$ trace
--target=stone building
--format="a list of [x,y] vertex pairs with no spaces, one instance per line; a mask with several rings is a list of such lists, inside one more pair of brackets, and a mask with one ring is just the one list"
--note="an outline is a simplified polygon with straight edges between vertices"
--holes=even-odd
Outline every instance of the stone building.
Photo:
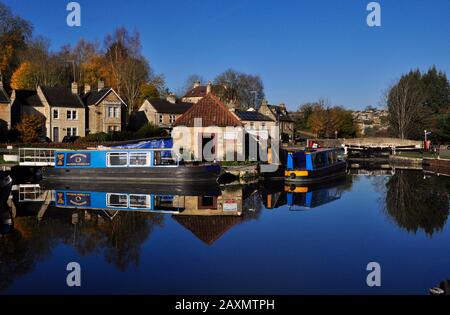
[[[182,97],[182,102],[190,103],[194,104],[198,102],[207,95],[211,93],[217,96],[223,95],[226,89],[224,86],[220,85],[213,84],[210,82],[206,85],[201,85],[200,81],[196,81],[193,85],[191,89]],[[227,106],[230,104],[226,104]]]
[[124,127],[125,118],[127,105],[117,93],[111,88],[105,88],[103,82],[99,81],[97,90],[91,90],[91,85],[85,85],[82,100],[86,108],[86,121],[87,133],[97,133],[102,132],[106,133],[113,132],[120,132]]
[[286,108],[285,104],[275,105],[269,105],[265,99],[258,110],[260,113],[270,118],[278,124],[280,129],[280,135],[283,139],[283,133],[289,137],[289,141],[292,141],[294,138],[294,121],[290,116]]
[[159,99],[145,100],[141,107],[136,115],[142,117],[138,123],[135,119],[131,124],[137,125],[147,123],[151,123],[156,126],[160,127],[164,129],[171,129],[176,120],[182,115],[190,108],[193,106],[193,103],[183,102],[184,101],[179,102],[174,94],[170,94],[165,100]]
[[63,87],[47,87],[39,86],[36,91],[30,90],[14,90],[11,96],[11,108],[13,124],[17,124],[24,115],[40,115],[44,121],[42,133],[54,142],[60,142],[66,136],[77,136],[84,137],[86,128],[85,119],[85,107],[80,97],[77,92],[77,86],[74,82],[72,89]]
[[8,94],[5,90],[3,86],[3,82],[1,80],[0,82],[0,130],[6,130],[10,128],[11,126],[11,107],[10,98]]

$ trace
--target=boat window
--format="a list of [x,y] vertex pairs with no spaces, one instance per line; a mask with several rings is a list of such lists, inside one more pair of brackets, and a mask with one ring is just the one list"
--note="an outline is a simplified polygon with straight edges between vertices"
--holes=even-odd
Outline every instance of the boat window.
[[141,153],[130,153],[129,156],[129,165],[132,166],[148,166],[149,164],[149,154],[144,152],[139,152]]
[[128,196],[125,194],[107,194],[107,207],[120,208],[128,208]]
[[154,154],[154,165],[157,166],[168,166],[177,165],[177,163],[176,159],[172,157],[172,155],[170,151],[155,151]]
[[306,167],[306,158],[304,153],[302,152],[298,152],[293,155],[294,163],[294,168],[297,169],[305,169]]
[[124,152],[120,153],[107,153],[107,165],[110,166],[126,166],[128,162],[128,153]]
[[316,168],[320,168],[325,166],[325,157],[323,153],[321,152],[319,152],[315,154],[314,159],[314,167]]
[[150,208],[150,196],[148,195],[130,195],[130,208],[142,209],[146,209]]

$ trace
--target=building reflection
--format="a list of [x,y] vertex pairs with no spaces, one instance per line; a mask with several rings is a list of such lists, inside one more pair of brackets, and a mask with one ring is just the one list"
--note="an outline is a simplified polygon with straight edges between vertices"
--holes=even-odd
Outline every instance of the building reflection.
[[204,243],[210,246],[236,225],[248,220],[258,218],[262,205],[258,198],[256,186],[235,186],[202,188],[196,191],[178,187],[165,188],[159,187],[83,187],[56,185],[46,185],[24,184],[12,188],[12,184],[1,188],[2,198],[0,216],[2,220],[0,246],[0,274],[5,275],[0,281],[0,290],[8,287],[18,277],[33,271],[37,262],[48,257],[58,244],[65,244],[74,248],[79,255],[84,256],[101,253],[105,261],[123,272],[131,266],[139,266],[142,244],[149,239],[154,229],[163,226],[166,219],[171,218]]

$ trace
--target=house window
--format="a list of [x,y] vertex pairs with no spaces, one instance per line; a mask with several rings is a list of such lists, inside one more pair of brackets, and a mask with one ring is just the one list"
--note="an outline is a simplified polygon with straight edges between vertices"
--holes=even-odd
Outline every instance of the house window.
[[150,196],[148,195],[130,195],[130,208],[139,209],[146,209],[150,208]]
[[267,123],[263,122],[261,124],[262,129],[265,129],[266,128],[266,124]]
[[173,124],[176,120],[176,116],[174,115],[170,115],[170,123]]
[[128,196],[125,194],[107,194],[107,207],[118,208],[127,208],[128,206]]
[[115,132],[119,131],[119,126],[108,126],[107,129],[108,133]]
[[54,109],[53,112],[53,119],[59,119],[59,113],[58,109]]
[[253,129],[255,124],[253,123],[255,122],[250,122],[250,128],[252,128]]
[[127,166],[128,162],[128,154],[124,152],[120,152],[122,153],[107,153],[107,166],[114,167],[122,167]]
[[163,122],[163,115],[159,115],[159,123],[162,124]]
[[67,120],[77,120],[77,111],[75,110],[67,110]]
[[149,161],[150,161],[148,152],[147,154],[142,152],[140,153],[130,153],[129,158],[129,165],[132,166],[149,166]]
[[73,128],[69,127],[68,129],[67,127],[67,136],[77,136],[77,128]]
[[107,110],[108,114],[108,118],[119,118],[120,114],[119,112],[120,108],[118,107],[113,106],[109,106]]

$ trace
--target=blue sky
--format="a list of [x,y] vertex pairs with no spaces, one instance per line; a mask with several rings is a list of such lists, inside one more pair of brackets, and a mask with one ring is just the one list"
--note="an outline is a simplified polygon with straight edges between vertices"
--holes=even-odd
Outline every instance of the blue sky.
[[189,74],[199,74],[211,80],[219,73],[229,68],[260,75],[265,83],[266,97],[271,103],[285,102],[290,109],[295,109],[301,103],[327,97],[332,103],[356,109],[379,104],[383,91],[403,73],[415,67],[425,70],[433,64],[450,74],[450,0],[381,0],[382,16],[382,27],[369,28],[366,23],[368,0],[295,0],[289,1],[277,0],[121,0],[79,0],[82,11],[82,27],[69,28],[66,24],[66,6],[69,1],[61,0],[0,0],[10,6],[15,13],[31,21],[35,29],[35,34],[50,38],[54,50],[67,43],[75,44],[81,37],[102,43],[105,34],[110,33],[120,25],[141,33],[144,54],[150,61],[156,72],[164,74],[169,88],[174,91],[180,89]]

